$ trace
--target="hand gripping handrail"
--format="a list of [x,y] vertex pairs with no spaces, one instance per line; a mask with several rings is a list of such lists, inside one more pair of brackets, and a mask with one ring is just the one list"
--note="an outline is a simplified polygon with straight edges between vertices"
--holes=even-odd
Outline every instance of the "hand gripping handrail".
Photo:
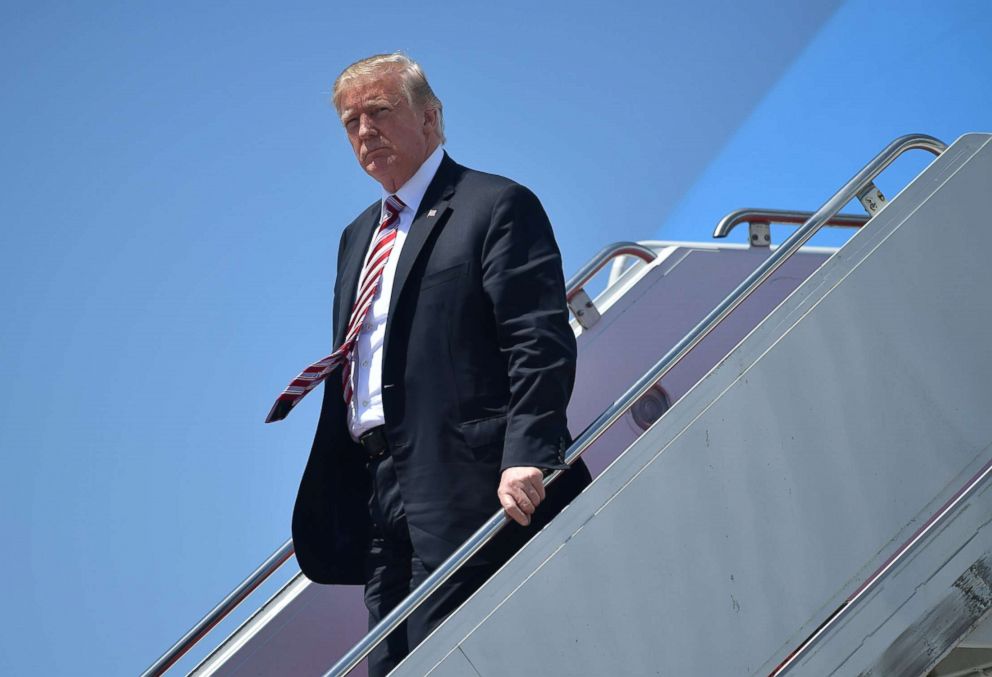
[[[813,216],[813,212],[786,210],[744,208],[732,212],[723,217],[714,230],[712,238],[726,238],[736,226],[742,223],[789,224],[802,225]],[[829,227],[847,227],[860,228],[868,222],[870,216],[855,214],[838,214],[822,225]]]
[[[583,431],[568,450],[566,462],[571,464],[645,393],[677,364],[725,318],[748,297],[777,269],[881,172],[899,156],[912,149],[922,149],[938,155],[946,149],[947,145],[930,135],[914,134],[901,137],[892,142],[839,190],[694,328],[614,403]],[[504,527],[509,521],[502,510],[495,514],[463,544],[326,673],[324,677],[341,677],[349,672],[415,609]],[[555,481],[562,471],[558,470],[544,479],[545,487]]]
[[[140,677],[160,677],[241,603],[249,595],[294,554],[293,541],[289,539],[206,615],[151,666]],[[620,256],[635,256],[650,264],[657,255],[649,248],[633,242],[616,242],[604,248],[575,274],[566,285],[566,298],[571,301],[587,282],[610,261]]]

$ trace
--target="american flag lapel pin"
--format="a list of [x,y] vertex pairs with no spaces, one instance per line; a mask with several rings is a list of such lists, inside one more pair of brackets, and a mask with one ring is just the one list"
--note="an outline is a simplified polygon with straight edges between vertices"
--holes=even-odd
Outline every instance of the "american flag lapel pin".
[[429,217],[435,217],[437,213],[437,210],[435,209],[430,209],[427,215]]

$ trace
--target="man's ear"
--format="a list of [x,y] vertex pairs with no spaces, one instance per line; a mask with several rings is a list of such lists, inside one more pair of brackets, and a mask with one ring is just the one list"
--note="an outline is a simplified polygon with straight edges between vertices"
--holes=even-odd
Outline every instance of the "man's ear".
[[435,131],[437,130],[438,116],[438,110],[435,108],[426,108],[424,111],[424,125],[425,129],[429,129]]

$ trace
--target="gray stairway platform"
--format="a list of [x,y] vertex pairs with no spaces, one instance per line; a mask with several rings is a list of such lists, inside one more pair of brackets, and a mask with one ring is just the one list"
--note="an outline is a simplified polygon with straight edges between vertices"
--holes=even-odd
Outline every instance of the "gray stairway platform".
[[[558,517],[409,657],[394,675],[767,675],[823,623],[992,458],[992,225],[988,209],[992,176],[992,147],[987,134],[963,136],[781,305]],[[990,495],[982,486],[873,591],[792,666],[791,674],[881,674],[899,640],[927,627],[927,615],[992,549]],[[948,647],[939,644],[926,649],[934,663]],[[979,599],[966,626],[984,613]]]

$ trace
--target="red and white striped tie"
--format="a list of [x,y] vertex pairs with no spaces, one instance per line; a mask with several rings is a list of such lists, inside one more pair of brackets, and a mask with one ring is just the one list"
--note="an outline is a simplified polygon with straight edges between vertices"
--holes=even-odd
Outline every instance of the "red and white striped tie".
[[297,403],[326,378],[333,369],[343,362],[343,393],[346,404],[351,400],[350,371],[351,355],[362,325],[370,309],[395,240],[399,215],[405,205],[397,196],[391,195],[385,199],[385,210],[372,245],[372,250],[362,270],[359,280],[359,292],[352,309],[345,340],[333,353],[307,367],[281,393],[270,410],[265,422],[269,423],[284,419]]

